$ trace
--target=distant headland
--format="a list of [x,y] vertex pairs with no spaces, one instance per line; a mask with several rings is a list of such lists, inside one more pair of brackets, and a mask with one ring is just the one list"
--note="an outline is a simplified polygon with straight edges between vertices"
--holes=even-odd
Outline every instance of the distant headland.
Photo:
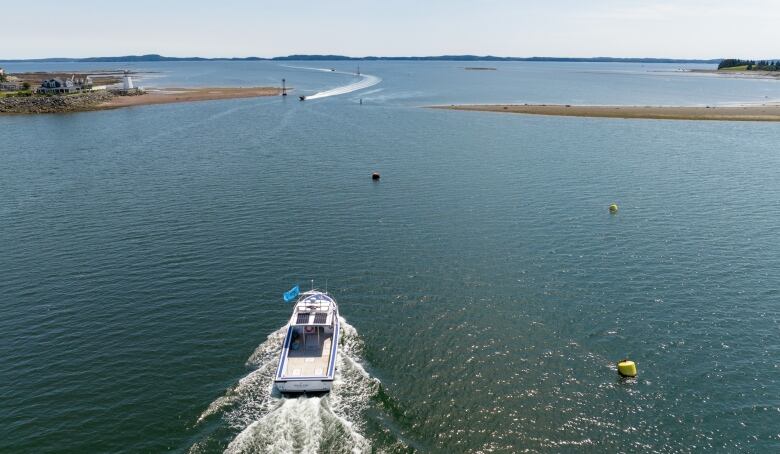
[[0,115],[9,114],[32,114],[78,112],[110,109],[142,105],[231,99],[281,95],[292,89],[291,87],[223,87],[175,88],[144,90],[134,85],[132,72],[116,70],[108,71],[63,73],[59,72],[36,72],[8,74],[0,67]]
[[774,61],[770,60],[760,60],[726,59],[719,63],[718,70],[733,70],[756,71],[767,71],[772,72],[776,71],[780,72],[780,59]]
[[683,63],[719,64],[723,59],[690,59],[656,58],[586,57],[546,57],[542,56],[526,57],[512,57],[465,55],[415,56],[371,56],[357,57],[338,55],[300,54],[267,58],[261,57],[221,57],[215,58],[193,57],[168,57],[156,54],[77,58],[64,58],[60,57],[36,59],[18,59],[0,60],[4,63],[15,62],[73,62],[77,63],[104,62],[155,62],[178,61],[385,61],[490,61],[494,62],[509,61],[548,62],[642,63],[669,63],[674,64]]
[[722,76],[744,78],[780,79],[780,59],[772,60],[750,60],[730,58],[721,61],[718,65],[717,69],[694,69],[690,72],[716,74]]

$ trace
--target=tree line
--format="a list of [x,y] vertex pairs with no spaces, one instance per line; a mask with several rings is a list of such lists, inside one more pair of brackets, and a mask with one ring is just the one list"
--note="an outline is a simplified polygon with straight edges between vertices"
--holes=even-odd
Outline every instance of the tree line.
[[780,71],[780,60],[773,61],[771,60],[757,60],[725,59],[718,65],[718,69],[721,69],[745,66],[747,70],[779,71]]

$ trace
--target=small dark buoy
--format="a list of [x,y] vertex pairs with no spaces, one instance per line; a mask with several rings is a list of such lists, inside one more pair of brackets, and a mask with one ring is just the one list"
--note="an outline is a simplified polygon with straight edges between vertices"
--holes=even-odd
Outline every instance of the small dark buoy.
[[379,180],[381,177],[379,173],[377,172],[373,172],[371,178],[372,176],[372,180]]

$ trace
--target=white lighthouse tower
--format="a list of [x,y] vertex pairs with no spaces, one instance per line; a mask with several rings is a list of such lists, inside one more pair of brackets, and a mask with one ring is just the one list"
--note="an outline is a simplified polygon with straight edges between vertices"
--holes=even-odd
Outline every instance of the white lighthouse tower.
[[134,88],[132,78],[129,71],[125,69],[123,79],[123,90],[128,91],[133,90]]

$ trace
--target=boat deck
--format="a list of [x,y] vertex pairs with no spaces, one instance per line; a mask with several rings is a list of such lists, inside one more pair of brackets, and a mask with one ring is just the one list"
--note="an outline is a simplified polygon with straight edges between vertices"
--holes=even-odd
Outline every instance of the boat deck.
[[286,366],[282,376],[285,378],[298,377],[314,377],[327,375],[331,352],[332,340],[332,333],[314,333],[306,334],[297,340],[291,343],[288,353]]

